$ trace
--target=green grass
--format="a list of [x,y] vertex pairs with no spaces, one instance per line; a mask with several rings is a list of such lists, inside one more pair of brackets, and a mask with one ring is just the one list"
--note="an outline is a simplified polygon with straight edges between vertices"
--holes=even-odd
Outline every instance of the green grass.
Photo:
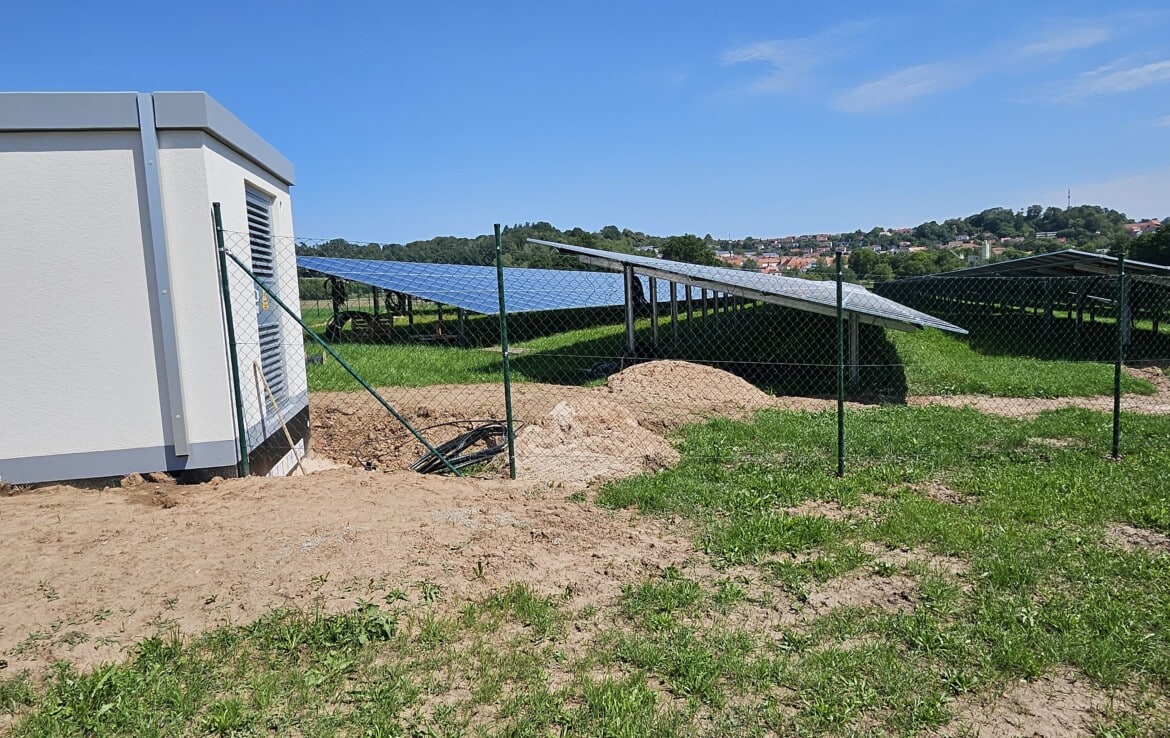
[[[950,722],[959,705],[1062,667],[1076,669],[1097,689],[1126,691],[1132,705],[1100,717],[1097,735],[1158,735],[1170,730],[1170,553],[1119,548],[1105,539],[1106,526],[1122,523],[1170,533],[1170,417],[1126,416],[1126,457],[1118,463],[1103,459],[1109,417],[1077,408],[1045,413],[1032,420],[1013,420],[960,409],[887,407],[851,416],[849,476],[837,480],[823,462],[836,432],[832,415],[765,411],[749,422],[717,421],[684,429],[677,438],[684,461],[676,468],[610,484],[599,491],[596,504],[685,519],[711,569],[668,568],[626,581],[616,602],[583,605],[572,592],[546,593],[515,583],[471,602],[452,602],[433,584],[420,605],[363,603],[341,616],[279,610],[246,627],[218,629],[185,643],[164,636],[146,639],[128,661],[83,673],[59,665],[43,683],[16,676],[0,682],[0,712],[15,715],[12,736],[337,735],[593,736],[926,734]],[[843,577],[914,582],[913,600],[903,609],[852,604],[787,622],[774,617],[803,607],[825,582]],[[808,499],[867,513],[834,520],[785,512]],[[926,493],[926,484],[945,485],[969,500],[962,505],[935,500]],[[884,560],[883,549],[946,558],[952,568],[933,567],[928,559]]]
[[[864,390],[895,399],[904,395],[977,394],[1006,397],[1079,397],[1109,395],[1113,389],[1113,367],[1106,364],[983,353],[973,350],[964,339],[931,329],[911,334],[866,328],[862,371]],[[798,394],[833,394],[835,377],[832,340],[820,315],[804,319],[805,332],[772,330],[766,310],[746,310],[743,314],[722,316],[724,332],[716,332],[695,317],[696,331],[689,332],[684,317],[679,344],[663,348],[663,357],[702,361],[741,374],[768,392]],[[502,381],[502,362],[497,346],[459,347],[413,343],[339,344],[334,348],[373,386],[421,387],[438,384],[469,384]],[[601,377],[590,369],[609,363],[609,372],[620,368],[624,347],[624,327],[610,324],[535,336],[512,342],[513,381],[542,382],[581,385]],[[309,367],[310,390],[356,390],[358,385],[335,361]],[[1155,389],[1150,383],[1124,375],[1121,383],[1125,393],[1152,394]],[[649,344],[649,320],[636,321],[640,342]],[[669,329],[662,329],[662,340],[668,344]],[[732,326],[736,320],[743,324],[737,334]],[[728,342],[731,335],[741,335],[746,338]],[[309,353],[320,353],[314,346],[308,346]]]
[[[409,344],[340,344],[334,347],[356,371],[374,386],[396,386],[419,387],[440,384],[470,384],[502,381],[502,359],[498,348],[440,346],[413,343]],[[573,385],[587,382],[586,368],[621,354],[623,330],[620,326],[603,326],[572,331],[513,344],[513,381],[564,381]],[[357,389],[356,381],[338,364],[330,360],[323,364],[309,366],[310,391]],[[525,358],[528,353],[537,353],[542,356],[535,362]]]
[[[982,354],[972,349],[966,342],[935,329],[912,334],[890,331],[889,334],[906,369],[909,393],[916,395],[978,394],[1008,397],[1083,397],[1112,393],[1113,367],[1107,364],[1062,360],[1048,360],[1008,354]],[[1122,390],[1127,393],[1152,394],[1155,388],[1147,382],[1123,375]]]

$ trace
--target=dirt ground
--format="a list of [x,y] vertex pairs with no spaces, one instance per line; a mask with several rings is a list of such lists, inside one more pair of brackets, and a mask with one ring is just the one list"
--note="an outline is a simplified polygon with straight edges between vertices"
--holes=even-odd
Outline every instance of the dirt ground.
[[[976,395],[949,395],[945,396],[915,396],[907,398],[907,404],[914,406],[941,405],[952,407],[970,407],[985,413],[1015,418],[1033,418],[1045,411],[1076,407],[1103,412],[1113,412],[1113,396],[1058,398],[1007,398]],[[1124,367],[1125,372],[1131,376],[1150,382],[1155,388],[1154,395],[1122,395],[1121,402],[1121,411],[1158,415],[1170,415],[1170,379],[1158,367],[1138,368]]]
[[[289,605],[339,611],[401,591],[412,602],[437,589],[444,601],[459,602],[513,582],[527,583],[542,594],[570,592],[577,604],[613,604],[623,584],[672,565],[685,572],[709,570],[682,521],[651,519],[568,500],[570,493],[601,480],[675,464],[679,456],[660,434],[685,422],[717,415],[737,417],[767,406],[816,411],[834,407],[832,399],[774,398],[717,369],[657,361],[627,369],[605,386],[590,388],[520,384],[515,387],[516,414],[530,424],[518,434],[521,479],[510,481],[488,468],[481,479],[428,476],[401,470],[422,448],[397,433],[393,419],[383,412],[372,422],[349,394],[323,393],[312,397],[315,464],[320,470],[306,477],[237,479],[187,486],[147,479],[127,487],[52,486],[0,495],[0,668],[0,675],[43,670],[56,659],[84,666],[124,658],[136,642],[155,633],[195,634],[220,625],[248,623],[275,607]],[[503,415],[502,399],[497,385],[395,390],[386,397],[419,425]],[[776,615],[778,623],[819,615],[841,604],[862,603],[901,610],[913,605],[917,583],[901,575],[877,581],[845,578],[811,594],[805,610]],[[989,735],[1009,735],[1016,724],[1002,717],[1034,712],[1053,699],[1026,691],[989,705],[969,705],[968,723]],[[1096,710],[1100,699],[1070,693],[1069,675],[1057,675],[1032,690],[1048,690],[1086,715]],[[1164,382],[1155,398],[1139,398],[1146,412],[1170,412],[1170,382]],[[1000,412],[1010,403],[1022,415],[1038,412],[1037,401],[997,400],[988,410]],[[800,509],[806,515],[865,515],[865,509]],[[356,446],[360,462],[377,471],[325,463],[328,456],[350,461]],[[1152,545],[1127,531],[1110,532],[1119,545]],[[1072,716],[1050,725],[1069,730],[1074,734],[1082,717]],[[979,404],[976,398],[943,398],[947,404]]]
[[[519,423],[542,428],[527,438],[529,450],[540,449],[540,458],[522,470],[532,478],[578,484],[599,481],[670,463],[672,453],[660,435],[681,425],[719,417],[741,418],[763,408],[816,411],[835,408],[836,399],[770,396],[739,377],[716,368],[679,361],[656,361],[634,365],[610,377],[606,384],[594,387],[524,383],[513,384],[513,413]],[[342,392],[322,392],[311,396],[313,448],[318,455],[369,468],[388,470],[405,469],[426,450],[368,395]],[[493,384],[379,388],[384,398],[433,444],[444,442],[476,420],[506,417],[502,385]],[[570,415],[579,419],[571,430],[549,416],[563,402],[570,408],[557,411],[561,420]],[[612,459],[601,459],[619,449],[617,470]],[[866,406],[849,402],[852,409]],[[639,428],[630,427],[630,417]]]
[[[513,384],[513,411],[518,423],[544,427],[538,438],[529,437],[529,450],[540,450],[540,458],[521,471],[532,478],[576,484],[603,481],[625,473],[658,468],[671,457],[658,438],[675,427],[716,417],[742,418],[764,408],[817,412],[836,408],[836,398],[772,397],[739,377],[716,368],[679,361],[656,361],[635,365],[609,377],[606,384],[594,387],[524,383]],[[318,455],[371,469],[401,470],[425,453],[425,448],[367,394],[338,392],[315,393],[311,399],[313,449]],[[506,417],[502,386],[494,384],[380,388],[383,397],[433,444],[442,443],[478,420]],[[1111,396],[1080,398],[1008,398],[973,395],[911,396],[906,404],[970,407],[989,414],[1028,419],[1045,411],[1076,406],[1106,412],[1113,410]],[[1151,382],[1157,390],[1154,395],[1125,395],[1121,404],[1123,411],[1170,415],[1170,380],[1158,368],[1125,368],[1128,374]],[[550,413],[563,402],[572,408],[559,413],[582,417],[582,423],[558,439],[550,439]],[[612,433],[626,425],[605,422],[629,413],[643,432]],[[597,446],[606,454],[620,446],[627,451],[616,460],[598,458]],[[847,408],[855,410],[874,406],[848,401]]]
[[1094,723],[1109,712],[1125,713],[1130,705],[1115,695],[1107,695],[1074,670],[1063,668],[1034,680],[1022,680],[990,698],[966,699],[958,706],[956,719],[938,735],[957,738],[1015,738],[1020,735],[1035,738],[1059,738],[1094,735]]
[[497,479],[455,479],[404,472],[380,473],[343,468],[283,479],[251,478],[188,486],[152,483],[92,490],[56,485],[0,499],[0,592],[0,657],[7,661],[9,673],[40,669],[57,658],[84,665],[119,659],[141,638],[174,628],[191,635],[220,625],[249,623],[271,608],[290,605],[338,611],[352,608],[359,598],[377,601],[396,588],[417,601],[424,582],[440,586],[444,600],[460,601],[511,582],[526,582],[544,594],[570,591],[581,604],[608,601],[648,567],[684,566],[694,547],[682,532],[660,523],[567,501],[565,489]]

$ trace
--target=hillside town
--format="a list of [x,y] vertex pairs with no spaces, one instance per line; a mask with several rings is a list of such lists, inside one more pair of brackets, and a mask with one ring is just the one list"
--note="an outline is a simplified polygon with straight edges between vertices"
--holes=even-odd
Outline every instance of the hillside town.
[[[1134,239],[1152,236],[1164,224],[1161,218],[1126,220],[1120,213],[1090,206],[1082,206],[1109,217],[1109,228],[1090,230],[1065,223],[1065,227],[1046,230],[1023,228],[981,230],[970,226],[991,210],[970,218],[948,220],[942,225],[932,222],[913,228],[874,228],[867,232],[802,234],[768,238],[750,238],[716,241],[709,236],[704,240],[714,247],[716,259],[725,266],[769,274],[808,275],[829,267],[837,250],[850,256],[849,266],[856,272],[878,270],[872,277],[914,276],[914,270],[897,269],[929,257],[941,271],[1022,257],[1027,255],[1073,248],[1103,254],[1116,252]],[[1029,212],[1035,213],[1038,205],[1023,212],[1025,221]],[[881,265],[888,262],[891,267],[887,276]],[[859,250],[880,257],[876,259],[869,255],[857,256]],[[659,252],[657,248],[648,246],[647,251]],[[924,254],[912,259],[912,254]]]

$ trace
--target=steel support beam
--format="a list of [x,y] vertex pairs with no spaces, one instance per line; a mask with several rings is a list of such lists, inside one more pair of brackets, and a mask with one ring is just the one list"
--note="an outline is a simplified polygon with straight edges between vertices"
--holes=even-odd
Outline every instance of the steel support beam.
[[652,276],[649,279],[649,288],[651,311],[652,344],[656,352],[659,347],[659,307],[657,291],[657,278]]
[[672,338],[672,342],[677,342],[678,330],[677,332],[678,315],[677,283],[670,281],[670,311]]
[[860,360],[859,321],[856,314],[850,314],[848,324],[848,352],[849,384],[852,389],[856,390],[860,384]]
[[634,310],[634,281],[637,277],[632,266],[626,265],[623,270],[624,274],[625,298],[626,347],[627,356],[633,357],[636,352],[634,328],[635,321]]

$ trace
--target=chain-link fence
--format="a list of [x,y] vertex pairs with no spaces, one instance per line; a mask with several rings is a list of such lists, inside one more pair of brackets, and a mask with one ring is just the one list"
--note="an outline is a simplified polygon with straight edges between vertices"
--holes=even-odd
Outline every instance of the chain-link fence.
[[[244,424],[250,451],[267,443],[279,451],[297,443],[298,422],[317,456],[369,468],[507,474],[510,414],[518,476],[546,482],[584,482],[675,464],[680,443],[689,454],[742,462],[784,454],[783,443],[762,449],[736,443],[734,434],[685,430],[719,418],[739,420],[770,409],[808,412],[809,427],[832,428],[816,458],[799,461],[832,472],[846,466],[849,424],[877,405],[946,405],[1022,417],[1065,406],[1141,412],[1170,412],[1170,383],[1157,367],[1170,357],[1170,283],[1165,277],[1100,275],[1081,277],[930,277],[879,284],[871,291],[848,284],[745,273],[725,281],[585,258],[559,261],[560,270],[508,267],[506,233],[499,254],[477,254],[478,265],[396,261],[394,247],[363,246],[352,242],[264,239],[258,254],[256,234],[224,233],[230,301],[249,310],[234,309]],[[942,320],[924,331],[915,313],[888,308],[887,299]],[[914,455],[915,444],[890,437],[888,454]],[[1102,452],[1114,450],[1105,431]]]
[[936,335],[908,337],[899,341],[897,356],[908,378],[906,402],[911,405],[940,405],[971,408],[999,416],[1030,419],[1047,410],[1079,408],[1111,413],[1113,423],[1098,435],[1098,444],[1115,459],[1122,451],[1123,412],[1162,414],[1170,413],[1170,384],[1164,369],[1170,365],[1170,277],[1147,273],[1125,274],[1123,261],[1074,253],[1059,262],[1059,271],[1084,273],[1079,276],[1043,276],[1025,259],[1017,265],[1002,265],[981,275],[961,272],[906,279],[874,285],[876,293],[965,327],[968,333],[961,341],[946,341]]

